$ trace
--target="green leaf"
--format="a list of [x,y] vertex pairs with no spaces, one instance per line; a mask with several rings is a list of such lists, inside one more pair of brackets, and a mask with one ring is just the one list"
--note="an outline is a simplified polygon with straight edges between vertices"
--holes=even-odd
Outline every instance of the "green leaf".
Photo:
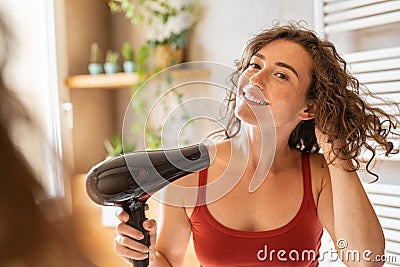
[[104,145],[108,154],[108,156],[116,156],[124,153],[131,152],[135,149],[136,145],[134,144],[122,143],[122,140],[120,136],[119,135],[115,135],[110,139],[112,140],[108,140],[108,139],[104,141]]

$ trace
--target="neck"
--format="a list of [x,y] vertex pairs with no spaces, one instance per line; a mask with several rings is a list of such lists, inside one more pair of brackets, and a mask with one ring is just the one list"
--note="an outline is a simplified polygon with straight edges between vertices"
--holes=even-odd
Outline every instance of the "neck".
[[294,150],[289,147],[288,141],[292,130],[288,128],[280,127],[282,128],[261,129],[257,126],[245,124],[243,128],[244,128],[244,132],[241,133],[242,136],[247,137],[249,158],[249,164],[252,166],[257,166],[258,163],[267,160],[269,160],[272,155],[273,157],[272,164],[270,167],[270,171],[278,171],[287,168],[288,162]]

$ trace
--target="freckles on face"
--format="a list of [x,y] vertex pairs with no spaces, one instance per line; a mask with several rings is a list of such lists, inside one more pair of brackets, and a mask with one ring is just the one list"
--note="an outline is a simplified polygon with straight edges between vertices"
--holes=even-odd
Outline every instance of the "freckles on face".
[[[308,52],[300,45],[292,41],[281,39],[270,42],[254,54],[251,59],[247,68],[243,73],[239,81],[238,95],[245,100],[252,99],[255,97],[267,102],[274,114],[274,119],[283,123],[296,119],[298,113],[307,105],[306,100],[306,94],[311,82],[311,73],[312,59]],[[249,83],[253,84],[258,91],[249,89],[245,86]],[[254,97],[247,97],[248,93]],[[243,104],[243,102],[238,101],[238,104]],[[251,105],[251,100],[246,102]],[[242,110],[241,115],[246,114]]]

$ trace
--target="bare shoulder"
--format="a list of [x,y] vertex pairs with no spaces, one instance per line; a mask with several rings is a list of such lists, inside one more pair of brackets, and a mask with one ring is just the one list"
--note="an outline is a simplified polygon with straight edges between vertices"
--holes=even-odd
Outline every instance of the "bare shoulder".
[[198,185],[198,178],[199,174],[200,173],[196,172],[187,175],[173,182],[173,184],[178,185],[176,186],[189,187],[194,187]]
[[318,167],[322,169],[324,169],[325,166],[326,168],[326,161],[323,155],[324,154],[318,153],[313,153],[311,154],[310,155],[310,163],[312,167]]
[[230,155],[232,143],[233,142],[229,139],[224,139],[222,140],[218,140],[208,147],[210,154],[211,157],[215,157],[212,159],[211,159],[214,163],[215,159],[221,159]]
[[[224,140],[218,141],[211,146],[209,146],[210,154],[210,166],[208,167],[209,171],[209,175],[214,176],[215,170],[218,169],[223,168],[224,162],[229,162],[231,149],[231,141],[228,139]],[[197,187],[199,180],[199,171],[188,175],[174,182],[175,185],[186,187]]]
[[312,176],[313,189],[315,189],[319,193],[322,189],[324,184],[330,181],[330,175],[326,160],[325,160],[324,156],[320,153],[312,153],[314,154],[310,154],[310,165]]

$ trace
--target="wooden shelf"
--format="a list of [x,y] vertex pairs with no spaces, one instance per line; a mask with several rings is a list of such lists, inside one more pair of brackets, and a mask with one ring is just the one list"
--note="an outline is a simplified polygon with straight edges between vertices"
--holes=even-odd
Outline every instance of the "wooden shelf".
[[[139,75],[136,73],[121,73],[123,72],[109,75],[105,74],[93,75],[77,75],[68,77],[66,81],[66,85],[71,89],[117,89],[126,88],[131,86],[135,83],[139,81]],[[210,76],[210,69],[183,69],[172,70],[171,73],[172,79],[185,79],[206,77]]]
[[69,88],[73,89],[84,88],[88,89],[92,88],[101,89],[114,89],[125,88],[130,86],[139,81],[139,75],[135,73],[129,73],[131,74],[123,73],[117,73],[110,75],[106,74],[92,75],[81,75],[71,76],[67,78],[66,83]]

